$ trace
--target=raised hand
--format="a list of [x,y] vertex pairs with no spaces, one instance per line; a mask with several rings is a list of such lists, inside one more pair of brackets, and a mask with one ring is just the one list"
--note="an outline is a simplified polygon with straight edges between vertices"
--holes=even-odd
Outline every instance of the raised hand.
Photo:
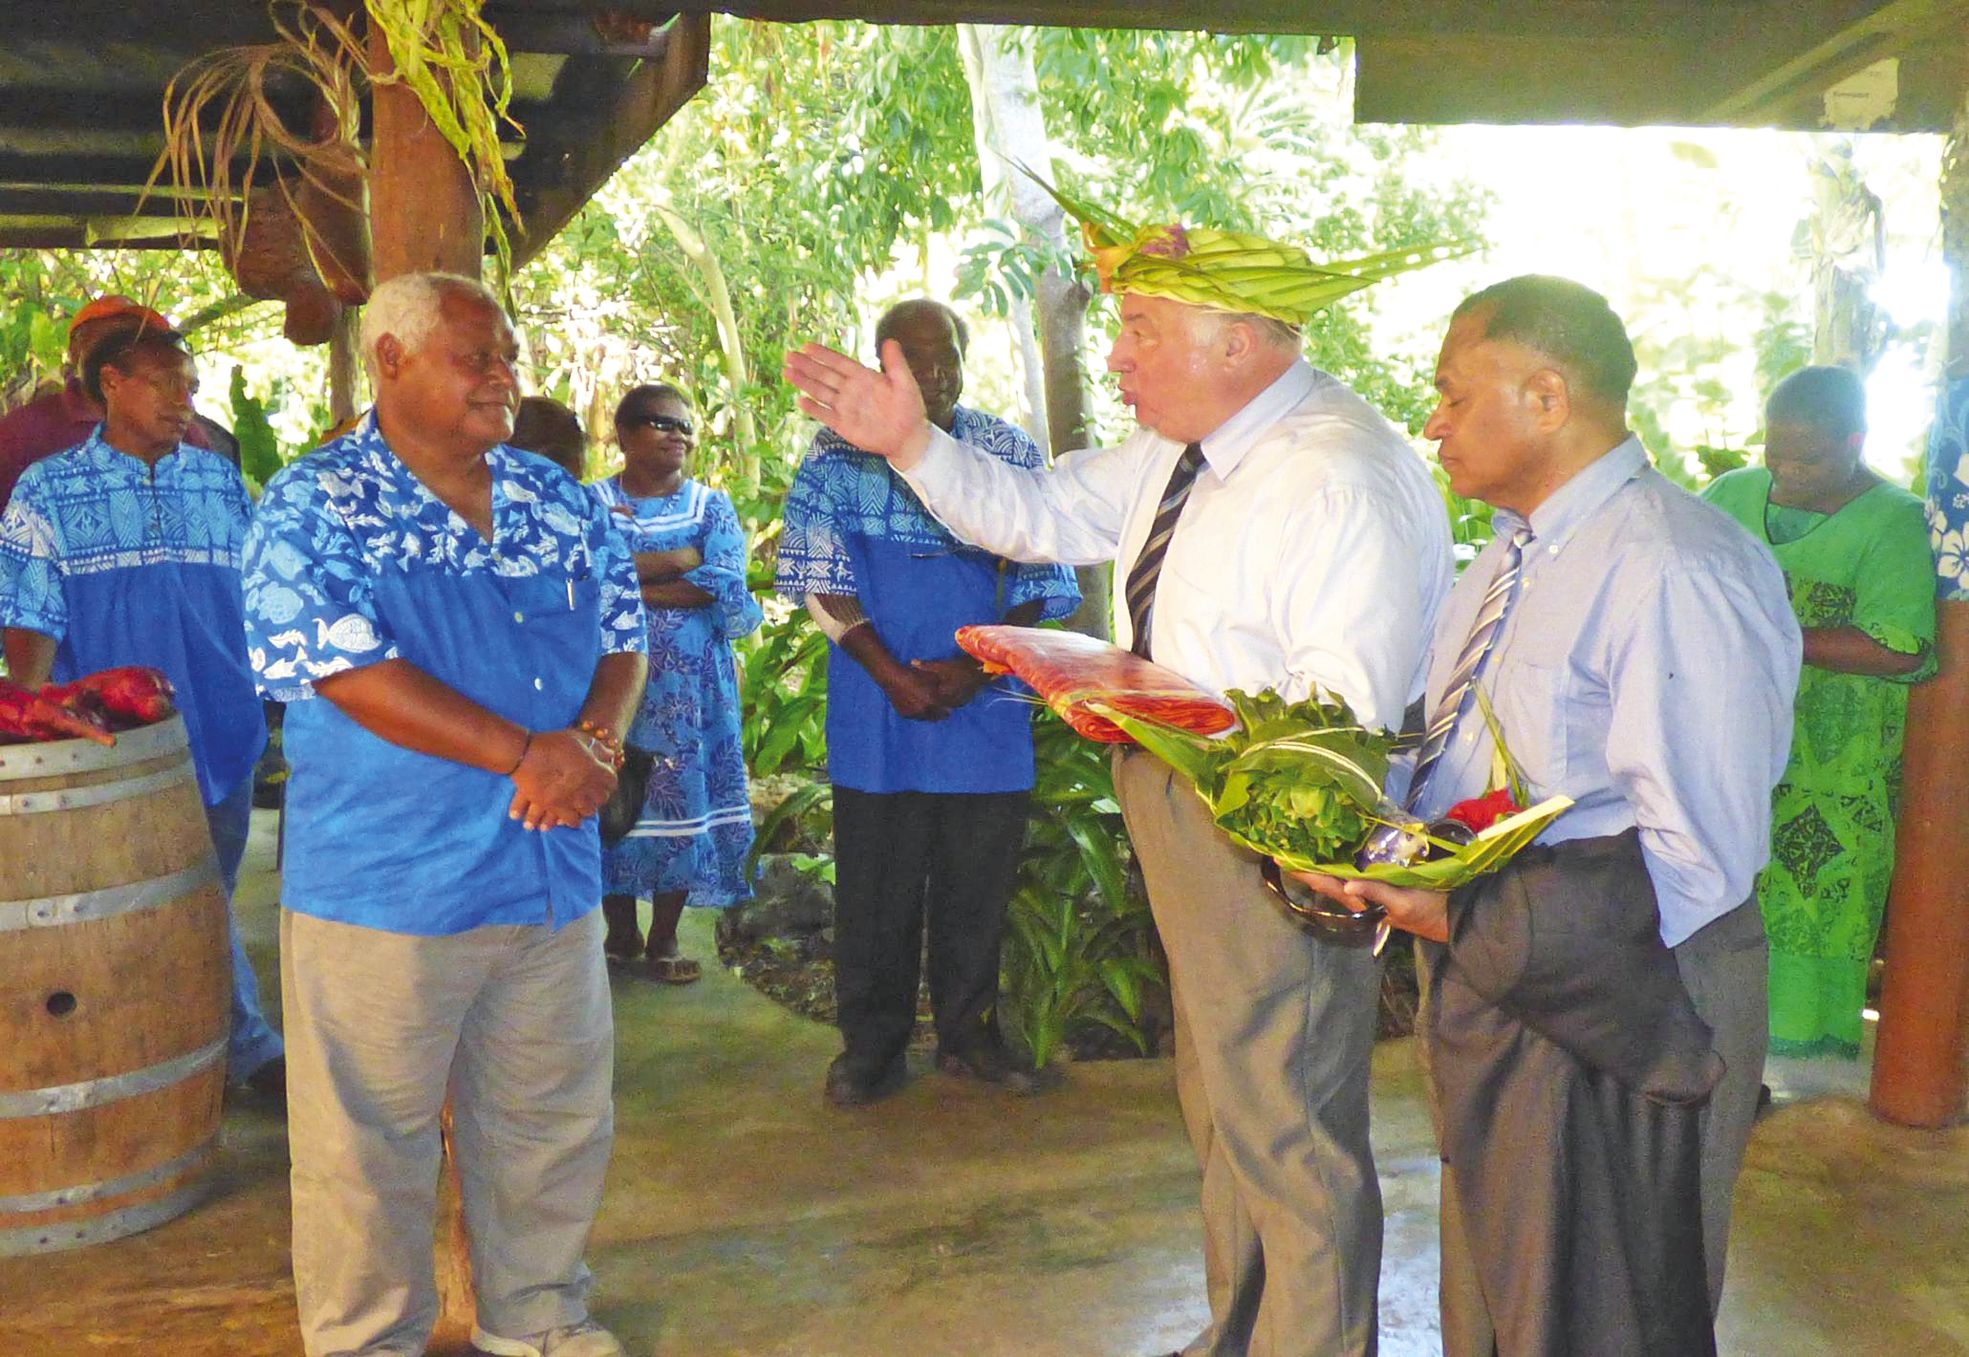
[[786,354],[783,377],[801,393],[797,407],[855,446],[888,459],[902,470],[914,465],[928,445],[930,431],[922,395],[897,342],[890,340],[881,345],[881,371],[876,371],[829,347],[811,342]]

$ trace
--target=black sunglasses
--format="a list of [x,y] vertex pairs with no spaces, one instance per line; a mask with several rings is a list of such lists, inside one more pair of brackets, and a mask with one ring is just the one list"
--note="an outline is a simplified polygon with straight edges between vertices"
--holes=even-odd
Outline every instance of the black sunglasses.
[[620,423],[624,429],[632,429],[640,426],[650,428],[660,433],[676,434],[688,438],[694,436],[694,424],[688,419],[659,414],[637,414],[625,417]]

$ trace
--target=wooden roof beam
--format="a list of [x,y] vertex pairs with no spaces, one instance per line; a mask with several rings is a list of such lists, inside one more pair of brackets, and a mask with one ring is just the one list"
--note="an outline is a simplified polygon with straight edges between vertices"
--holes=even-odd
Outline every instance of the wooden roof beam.
[[[175,218],[178,214],[178,203],[167,185],[145,196],[135,191],[122,191],[91,186],[16,185],[0,184],[0,217],[65,215],[80,218],[95,218],[119,216],[151,218]],[[206,198],[207,193],[200,191],[197,196]]]
[[216,230],[209,221],[185,219],[135,218],[124,216],[79,219],[73,216],[12,216],[0,211],[0,248],[59,249],[79,248],[162,249],[183,249],[187,244],[208,249],[216,244]]
[[[1969,21],[1969,0],[1894,0],[1874,7],[1788,59],[1772,64],[1759,62],[1746,68],[1762,72],[1711,105],[1694,120],[1700,124],[1737,125],[1764,121],[1791,103],[1818,98],[1831,86],[1883,58],[1911,48],[1928,39],[1950,34],[1952,41]],[[1787,6],[1775,4],[1773,17],[1780,20]]]
[[681,13],[722,13],[748,19],[786,22],[849,19],[888,24],[937,25],[962,21],[1022,25],[1198,30],[1226,33],[1288,33],[1364,37],[1387,35],[1414,38],[1452,34],[1563,35],[1574,39],[1661,38],[1665,32],[1746,33],[1767,20],[1765,0],[1550,0],[1529,9],[1519,0],[1313,0],[1282,4],[1277,0],[887,0],[874,15],[865,0],[609,0],[604,7],[640,15],[672,10]]
[[661,33],[662,55],[642,62],[620,87],[596,134],[561,151],[556,162],[530,166],[537,145],[518,163],[529,170],[528,178],[543,185],[523,201],[524,224],[513,250],[514,267],[523,266],[561,230],[603,183],[707,82],[711,24],[708,15],[679,16]]

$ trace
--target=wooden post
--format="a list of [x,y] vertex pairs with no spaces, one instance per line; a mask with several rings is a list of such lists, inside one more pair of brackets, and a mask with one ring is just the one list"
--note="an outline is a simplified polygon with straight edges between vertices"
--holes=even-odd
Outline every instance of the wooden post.
[[[375,280],[378,284],[407,272],[444,271],[478,279],[482,274],[485,229],[472,177],[454,149],[434,127],[414,93],[399,83],[372,83],[372,141],[369,188],[371,238]],[[441,1118],[445,1164],[439,1195],[434,1267],[441,1306],[439,1333],[434,1336],[434,1350],[448,1348],[456,1332],[469,1331],[476,1313],[451,1125],[451,1109],[448,1097]],[[391,59],[382,33],[373,26],[368,37],[372,71],[391,70]]]
[[[1969,1020],[1969,798],[1969,602],[1943,601],[1939,604],[1938,675],[1909,694],[1903,798],[1896,847],[1896,865],[1887,914],[1886,967],[1870,1097],[1870,1109],[1884,1120],[1924,1128],[1941,1127],[1963,1117],[1965,1081],[1965,1020]],[[1942,182],[1943,252],[1951,274],[1948,381],[1969,376],[1969,96],[1965,96],[1944,156]]]
[[[480,278],[484,252],[484,226],[476,190],[466,165],[428,118],[414,92],[400,83],[372,84],[373,145],[370,172],[371,235],[375,278],[378,283],[404,273],[438,270]],[[369,39],[371,69],[391,70],[388,48],[380,31],[372,28]]]

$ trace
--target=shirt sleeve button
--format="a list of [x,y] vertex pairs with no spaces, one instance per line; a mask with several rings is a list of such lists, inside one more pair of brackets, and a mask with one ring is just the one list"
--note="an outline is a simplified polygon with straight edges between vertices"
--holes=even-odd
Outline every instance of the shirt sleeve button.
[[541,690],[543,687],[543,682],[541,678],[537,677],[533,681],[533,685],[536,690]]
[[525,619],[524,614],[516,610],[513,615],[514,621],[517,623],[524,623]]

